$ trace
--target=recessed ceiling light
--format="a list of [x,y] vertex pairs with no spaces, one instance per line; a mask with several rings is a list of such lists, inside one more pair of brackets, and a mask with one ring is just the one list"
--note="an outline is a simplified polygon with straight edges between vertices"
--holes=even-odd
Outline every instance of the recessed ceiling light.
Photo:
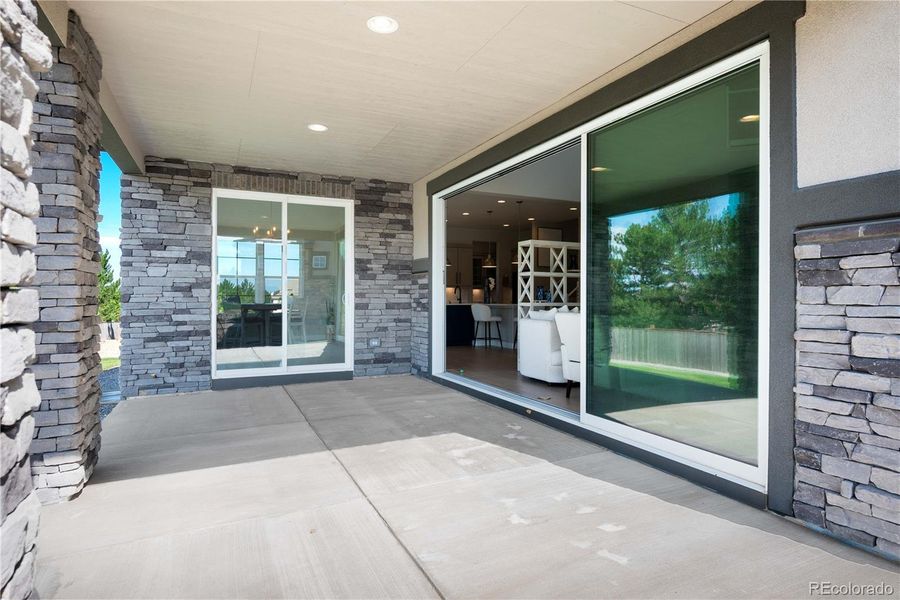
[[604,167],[600,166],[596,166],[591,168],[592,173],[593,172],[605,172],[610,170],[611,169]]
[[324,132],[328,130],[328,128],[326,125],[318,123],[312,123],[307,126],[309,130],[316,132]]
[[569,210],[572,211],[576,211],[579,209],[576,207],[570,207]]
[[536,219],[533,217],[528,217],[527,220],[529,221],[533,221]]
[[740,120],[741,123],[750,123],[759,122],[761,116],[757,114],[750,114],[741,117]]
[[506,200],[497,200],[497,203],[500,204],[505,204],[506,202]]
[[504,225],[503,223],[503,227],[510,227],[510,224],[509,223],[505,223]]
[[394,19],[387,16],[380,15],[378,16],[374,16],[367,20],[367,28],[376,33],[383,34],[389,34],[398,30],[400,24]]
[[462,216],[468,216],[471,214],[468,212],[464,212],[463,211]]

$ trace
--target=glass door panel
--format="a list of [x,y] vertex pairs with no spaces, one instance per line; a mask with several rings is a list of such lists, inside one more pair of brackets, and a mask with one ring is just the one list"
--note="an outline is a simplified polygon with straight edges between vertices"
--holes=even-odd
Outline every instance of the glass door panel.
[[283,364],[281,291],[282,287],[282,211],[280,202],[231,198],[218,198],[216,229],[216,287],[215,354],[216,368],[221,371],[228,371],[279,367]]
[[758,393],[759,145],[759,66],[755,63],[588,135],[589,185],[589,268],[587,413],[748,463],[757,464]]
[[287,367],[311,365],[340,364],[345,362],[344,325],[346,315],[345,292],[345,207],[289,203],[287,209],[287,326]]

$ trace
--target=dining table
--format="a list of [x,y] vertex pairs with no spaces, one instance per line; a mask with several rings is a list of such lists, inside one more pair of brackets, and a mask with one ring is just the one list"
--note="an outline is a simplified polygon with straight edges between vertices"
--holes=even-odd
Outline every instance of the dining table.
[[241,347],[246,347],[245,326],[247,313],[252,310],[261,313],[263,317],[263,322],[262,345],[267,346],[271,345],[271,332],[270,330],[271,316],[275,311],[279,311],[282,307],[282,303],[249,303],[245,304],[241,304]]

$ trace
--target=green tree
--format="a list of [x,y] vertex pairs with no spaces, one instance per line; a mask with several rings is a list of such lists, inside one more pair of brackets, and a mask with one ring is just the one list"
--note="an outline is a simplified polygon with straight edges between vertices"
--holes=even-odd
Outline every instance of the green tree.
[[740,267],[742,246],[736,216],[727,211],[722,215],[710,216],[708,200],[662,207],[646,224],[631,224],[625,231],[614,236],[610,264],[612,284],[613,320],[615,326],[690,329],[722,328],[736,325],[742,306],[740,290],[747,285],[742,280],[745,274]]
[[98,275],[99,297],[99,315],[102,322],[117,322],[120,320],[121,308],[121,303],[120,280],[116,278],[110,262],[110,255],[108,250],[104,250],[101,254],[100,271]]
[[[221,278],[219,284],[217,293],[218,301],[218,310],[220,313],[228,310],[236,310],[240,308],[241,304],[253,303],[256,297],[254,284],[247,279],[242,279],[237,285],[233,279]],[[271,297],[270,293],[265,293],[267,302]]]

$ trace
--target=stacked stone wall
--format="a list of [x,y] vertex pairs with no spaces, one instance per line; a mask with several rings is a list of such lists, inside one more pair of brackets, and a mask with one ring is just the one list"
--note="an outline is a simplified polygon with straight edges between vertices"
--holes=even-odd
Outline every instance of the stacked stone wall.
[[893,557],[900,558],[900,283],[897,276],[900,263],[900,218],[888,220],[801,231],[796,234],[797,301],[795,417],[795,475],[794,508],[795,516],[834,535]]
[[[412,193],[410,184],[358,179],[353,182],[355,208],[355,375],[381,375],[407,373],[411,372],[412,300],[412,259],[413,243],[412,220]],[[369,342],[376,338],[380,345],[374,348]]]
[[208,389],[210,384],[211,207],[211,168],[190,168],[187,163],[167,161],[146,157],[146,176],[123,175],[121,186],[122,220],[121,249],[121,356],[120,379],[123,397],[151,394],[186,392]]
[[417,273],[413,275],[412,296],[412,335],[411,350],[412,372],[416,374],[424,375],[429,373],[429,355],[430,341],[429,334],[430,312],[429,276],[426,271],[425,273]]
[[[120,375],[124,397],[209,389],[211,372],[211,302],[212,229],[211,188],[220,188],[349,199],[355,199],[355,369],[357,376],[410,372],[412,228],[412,198],[409,184],[298,172],[280,171],[152,157],[145,157],[146,175],[122,177],[122,365]],[[378,338],[381,346],[369,348],[369,339]]]
[[35,355],[35,337],[32,324],[38,317],[38,291],[33,287],[36,269],[34,251],[37,241],[35,222],[40,210],[38,189],[30,180],[33,170],[29,153],[33,141],[30,130],[33,117],[32,107],[38,88],[32,73],[45,71],[51,67],[52,57],[49,40],[37,29],[37,8],[28,0],[0,0],[0,31],[3,37],[0,52],[0,598],[28,598],[33,589],[35,545],[39,521],[40,503],[33,488],[29,450],[35,425],[34,412],[41,403],[32,366]]
[[100,396],[99,375],[101,371],[99,352],[98,279],[100,252],[98,230],[101,112],[99,100],[101,65],[100,54],[75,13],[70,10],[66,45],[53,47],[53,68],[41,76],[34,111],[32,160],[35,168],[33,178],[40,192],[41,213],[38,222],[37,275],[40,297],[40,321],[35,325],[38,358],[34,368],[42,398],[40,410],[35,413],[36,427],[32,448],[34,481],[43,503],[52,503],[79,494],[97,462],[100,440],[99,400]]

